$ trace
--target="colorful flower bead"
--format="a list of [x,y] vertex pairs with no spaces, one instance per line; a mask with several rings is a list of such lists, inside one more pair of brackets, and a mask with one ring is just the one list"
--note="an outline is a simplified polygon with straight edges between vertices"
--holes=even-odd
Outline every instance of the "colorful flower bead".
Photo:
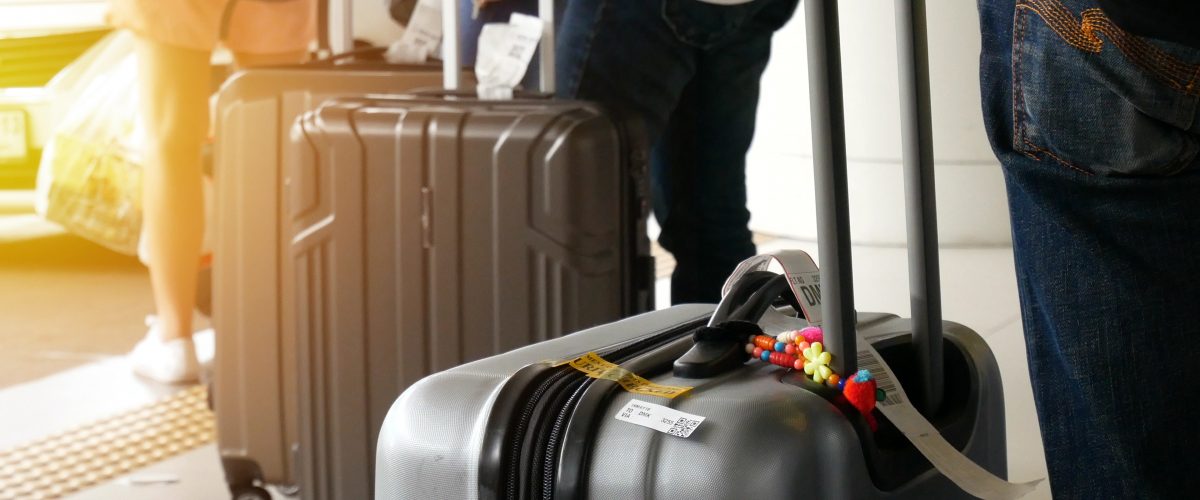
[[834,373],[828,365],[832,360],[832,354],[823,351],[823,345],[819,342],[814,342],[807,348],[802,351],[806,362],[804,368],[805,373],[810,376],[815,382],[822,383]]

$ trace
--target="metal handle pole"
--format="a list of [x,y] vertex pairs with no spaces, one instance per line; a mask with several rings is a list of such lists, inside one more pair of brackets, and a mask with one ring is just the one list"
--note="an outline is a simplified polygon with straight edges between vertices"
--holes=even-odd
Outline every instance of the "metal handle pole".
[[942,322],[938,244],[931,120],[925,0],[896,0],[895,5],[905,188],[911,310],[913,329],[913,346],[921,373],[920,403],[926,415],[933,415],[940,405],[943,394],[943,373]]
[[847,376],[856,371],[856,353],[855,337],[856,315],[854,308],[846,164],[846,155],[837,4],[836,0],[805,0],[813,151],[824,336],[827,350],[834,355],[832,369]]
[[458,25],[460,10],[458,0],[443,0],[442,9],[442,33],[443,86],[448,90],[458,90],[461,85],[461,50],[459,42],[459,30]]

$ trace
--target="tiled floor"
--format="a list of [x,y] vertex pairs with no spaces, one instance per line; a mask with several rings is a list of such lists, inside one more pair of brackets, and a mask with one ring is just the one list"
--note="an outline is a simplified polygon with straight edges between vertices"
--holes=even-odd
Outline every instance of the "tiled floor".
[[[998,359],[1004,379],[1006,402],[1010,478],[1018,481],[1045,477],[1045,465],[1035,417],[1019,320],[1011,252],[1008,248],[944,249],[941,258],[945,318],[971,326],[984,336]],[[114,357],[127,347],[119,345],[97,354],[98,360],[41,379],[0,389],[0,450],[152,401],[171,389],[147,385],[131,376],[122,358]],[[209,445],[157,463],[73,496],[88,499],[201,499],[222,498],[226,495],[214,445]],[[907,281],[903,248],[854,248],[856,305],[859,310],[907,314]],[[769,238],[760,241],[760,252],[783,248],[801,248],[816,254],[812,243]],[[658,280],[659,306],[667,304],[668,279]],[[1048,488],[1043,483],[1031,498],[1049,498]],[[95,305],[98,317],[105,317],[101,307]]]

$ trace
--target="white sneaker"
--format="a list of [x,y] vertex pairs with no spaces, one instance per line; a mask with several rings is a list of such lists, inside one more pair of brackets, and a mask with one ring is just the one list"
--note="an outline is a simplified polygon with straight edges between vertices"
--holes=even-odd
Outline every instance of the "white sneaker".
[[191,338],[179,338],[163,341],[158,325],[148,316],[147,321],[149,329],[145,337],[134,348],[128,356],[135,374],[154,381],[170,384],[193,383],[199,381],[200,367],[197,358],[195,346]]

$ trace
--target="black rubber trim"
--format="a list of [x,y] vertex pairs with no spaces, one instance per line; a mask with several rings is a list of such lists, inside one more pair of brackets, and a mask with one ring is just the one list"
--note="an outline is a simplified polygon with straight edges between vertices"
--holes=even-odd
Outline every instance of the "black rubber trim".
[[[795,299],[786,275],[777,274],[764,283],[747,298],[743,304],[737,307],[729,319],[757,322],[769,308],[778,300],[785,297]],[[799,307],[795,307],[796,312],[802,311]]]
[[522,403],[531,399],[534,392],[551,376],[562,371],[555,370],[549,363],[539,363],[522,368],[512,375],[497,396],[486,424],[480,457],[479,478],[479,495],[481,499],[494,499],[503,498],[506,494],[501,490],[502,480],[501,460],[505,454],[504,446],[515,438],[516,427],[509,417],[514,416]]
[[[572,411],[562,442],[555,480],[554,499],[585,499],[587,489],[592,450],[602,420],[611,416],[606,412],[609,399],[620,386],[615,382],[607,380],[595,380],[584,392]],[[670,371],[674,360],[691,348],[694,339],[690,335],[675,340],[660,348],[640,355],[623,363],[623,367],[646,378],[650,378]]]
[[[486,500],[496,499],[529,498],[532,477],[531,462],[539,458],[542,464],[546,463],[548,453],[554,455],[550,463],[557,463],[557,448],[548,451],[546,445],[552,441],[547,434],[562,432],[562,428],[556,430],[553,425],[564,406],[556,407],[551,403],[558,400],[563,406],[578,387],[596,381],[567,366],[554,367],[544,362],[524,367],[508,379],[501,388],[488,416],[479,463],[479,498]],[[597,352],[613,363],[620,364],[638,354],[656,349],[665,343],[683,337],[690,338],[692,332],[706,321],[701,319],[683,323],[633,340],[611,345]],[[554,418],[546,419],[547,414],[555,414]],[[561,443],[561,439],[553,438],[554,442]],[[544,465],[540,467],[544,477]]]
[[708,325],[713,326],[731,318],[735,311],[741,306],[757,291],[768,282],[780,275],[769,271],[752,271],[747,273],[732,286],[730,291],[720,302]]

